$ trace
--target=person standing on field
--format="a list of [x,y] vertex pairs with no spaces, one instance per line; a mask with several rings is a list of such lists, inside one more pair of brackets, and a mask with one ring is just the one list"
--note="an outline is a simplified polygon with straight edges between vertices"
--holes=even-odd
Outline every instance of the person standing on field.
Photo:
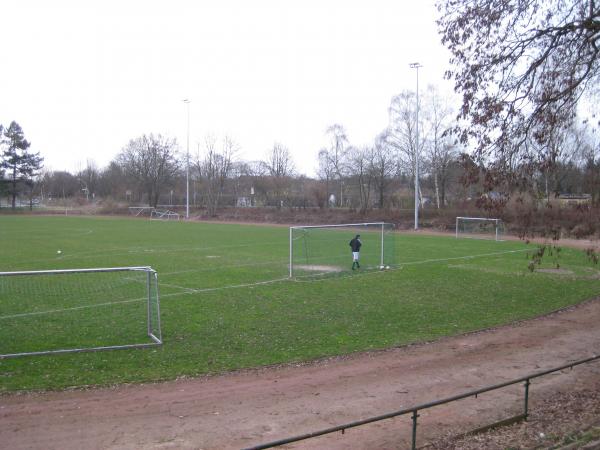
[[350,246],[352,251],[353,259],[352,270],[355,270],[355,268],[360,268],[359,260],[360,250],[362,243],[360,239],[360,235],[358,233],[349,243]]

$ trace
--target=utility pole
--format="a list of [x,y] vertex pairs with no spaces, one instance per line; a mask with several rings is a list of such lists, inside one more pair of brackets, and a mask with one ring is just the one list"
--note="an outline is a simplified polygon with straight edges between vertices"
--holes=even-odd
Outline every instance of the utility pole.
[[410,68],[416,69],[417,77],[416,100],[416,133],[415,164],[415,199],[414,222],[414,229],[418,231],[419,221],[419,193],[420,195],[419,186],[419,68],[423,66],[417,62],[410,64]]
[[189,219],[189,147],[190,125],[190,99],[184,99],[183,101],[187,106],[187,135],[186,158],[186,219]]

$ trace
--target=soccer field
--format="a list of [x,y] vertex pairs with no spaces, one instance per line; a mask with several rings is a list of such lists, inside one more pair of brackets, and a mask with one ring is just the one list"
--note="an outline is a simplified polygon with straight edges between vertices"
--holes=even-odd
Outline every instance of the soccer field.
[[[158,272],[161,307],[163,346],[145,349],[0,359],[0,392],[27,389],[57,389],[72,386],[163,380],[273,364],[295,362],[365,350],[380,349],[480,329],[543,314],[596,296],[600,291],[599,269],[580,251],[568,249],[546,256],[541,268],[561,267],[559,272],[530,272],[527,265],[536,247],[513,241],[501,242],[408,234],[394,235],[394,266],[384,271],[369,269],[351,272],[351,254],[347,242],[354,236],[346,230],[340,230],[339,239],[327,240],[335,253],[341,244],[348,257],[334,274],[288,279],[289,231],[287,227],[152,221],[128,218],[54,217],[0,216],[1,271],[150,266]],[[62,278],[47,280],[38,291],[49,293],[33,304],[27,302],[27,289],[15,289],[6,276],[0,279],[0,353],[41,350],[66,346],[116,344],[143,339],[144,299],[133,293],[129,277],[108,284],[126,286],[125,297],[95,297],[91,304],[79,305],[75,297],[62,304],[52,294],[68,287]],[[74,289],[109,292],[105,280],[80,277]]]

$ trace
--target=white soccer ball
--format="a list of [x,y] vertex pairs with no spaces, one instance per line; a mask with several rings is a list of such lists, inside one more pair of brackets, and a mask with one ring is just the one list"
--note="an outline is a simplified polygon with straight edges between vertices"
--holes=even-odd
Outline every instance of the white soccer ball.
[[61,254],[63,252],[61,250],[57,250],[57,254]]
[[388,266],[385,267],[386,270],[389,270],[390,268],[389,264]]
[[380,270],[384,270],[385,268],[386,267],[382,265],[378,268],[380,268]]

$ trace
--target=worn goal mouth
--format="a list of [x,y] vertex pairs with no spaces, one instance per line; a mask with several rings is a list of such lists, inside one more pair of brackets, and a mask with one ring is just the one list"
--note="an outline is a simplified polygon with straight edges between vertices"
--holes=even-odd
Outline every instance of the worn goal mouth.
[[344,270],[341,266],[323,265],[295,265],[295,268],[299,270],[333,273],[341,272]]

